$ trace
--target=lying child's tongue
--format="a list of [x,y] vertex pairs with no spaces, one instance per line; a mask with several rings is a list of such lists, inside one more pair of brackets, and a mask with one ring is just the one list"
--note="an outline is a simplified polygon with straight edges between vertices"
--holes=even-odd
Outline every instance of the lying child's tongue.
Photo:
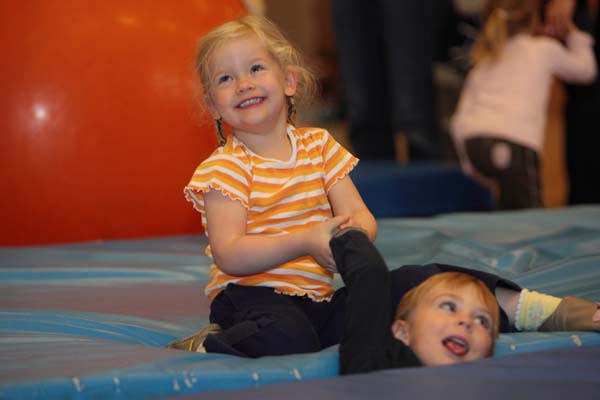
[[452,354],[459,356],[464,356],[468,352],[469,348],[467,343],[463,340],[459,338],[455,337],[451,337],[444,339],[442,343],[443,343],[444,347],[448,349]]

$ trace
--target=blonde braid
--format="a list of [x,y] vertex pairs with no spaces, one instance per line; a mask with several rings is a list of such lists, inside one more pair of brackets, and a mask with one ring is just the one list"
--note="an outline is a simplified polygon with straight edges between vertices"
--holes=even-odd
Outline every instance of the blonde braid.
[[225,135],[223,125],[222,118],[219,118],[214,120],[215,123],[217,136],[219,140],[219,142],[218,146],[221,146],[225,145],[227,141]]

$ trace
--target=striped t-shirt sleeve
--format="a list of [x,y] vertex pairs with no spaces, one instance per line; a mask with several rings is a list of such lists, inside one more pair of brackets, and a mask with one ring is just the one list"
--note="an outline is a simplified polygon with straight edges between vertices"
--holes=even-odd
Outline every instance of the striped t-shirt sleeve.
[[351,170],[355,167],[358,162],[358,159],[336,141],[327,131],[323,131],[322,144],[322,152],[325,175],[325,190],[328,192],[335,183],[349,174]]
[[249,207],[250,186],[251,176],[248,167],[240,159],[225,151],[221,148],[216,151],[197,168],[184,191],[187,200],[192,202],[196,210],[202,213],[203,223],[205,223],[204,208],[204,200],[202,194],[212,189],[217,190],[228,197],[234,200],[238,200],[245,208]]

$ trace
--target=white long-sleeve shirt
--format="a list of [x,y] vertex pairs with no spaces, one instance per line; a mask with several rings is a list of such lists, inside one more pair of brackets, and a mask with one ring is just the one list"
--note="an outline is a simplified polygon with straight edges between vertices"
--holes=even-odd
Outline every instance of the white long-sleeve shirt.
[[483,61],[476,65],[468,75],[464,85],[456,111],[452,118],[450,129],[464,168],[466,162],[462,147],[465,140],[472,137],[492,136],[506,139],[540,152],[543,145],[547,105],[553,76],[569,83],[587,83],[594,80],[597,68],[593,53],[593,37],[576,29],[568,35],[565,46],[550,37],[518,34],[508,41],[499,58],[493,62]]

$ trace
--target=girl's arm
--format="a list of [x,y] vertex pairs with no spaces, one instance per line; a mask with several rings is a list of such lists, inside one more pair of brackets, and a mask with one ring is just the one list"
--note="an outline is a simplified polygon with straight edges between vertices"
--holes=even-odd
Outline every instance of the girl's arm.
[[375,240],[377,233],[377,224],[374,217],[367,207],[351,179],[350,176],[347,175],[332,186],[328,194],[329,201],[332,207],[335,216],[341,215],[349,217],[349,221],[341,226],[343,227],[347,226],[357,226],[366,230],[371,241]]
[[209,190],[203,194],[204,198],[209,242],[215,264],[224,272],[231,275],[249,275],[266,271],[284,263],[303,256],[312,256],[321,266],[333,268],[335,265],[329,244],[333,231],[341,224],[347,221],[347,217],[339,216],[313,226],[284,235],[278,236],[250,235],[246,233],[247,211],[239,201],[230,199],[217,190]]
[[580,83],[578,84],[589,83],[595,79],[597,67],[593,52],[593,39],[590,35],[579,30],[571,23],[569,28],[569,32],[566,37],[566,49],[560,45],[555,45],[551,54],[554,73],[562,80],[571,83]]

